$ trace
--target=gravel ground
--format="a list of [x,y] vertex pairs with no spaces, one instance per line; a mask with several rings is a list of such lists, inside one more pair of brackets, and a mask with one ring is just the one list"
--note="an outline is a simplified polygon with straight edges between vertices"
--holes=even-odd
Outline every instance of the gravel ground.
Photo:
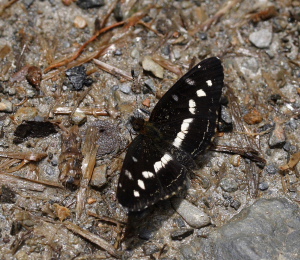
[[[300,58],[299,53],[300,5],[298,1],[237,0],[219,1],[116,1],[21,0],[17,1],[0,0],[0,171],[0,259],[130,259],[300,259],[299,238],[299,212],[300,190],[299,186],[300,86]],[[149,114],[159,99],[194,63],[216,55],[222,60],[225,76],[219,132],[214,140],[215,147],[210,149],[196,161],[198,166],[189,182],[189,189],[180,193],[176,198],[160,202],[143,212],[128,215],[116,199],[116,186],[127,146],[133,138],[129,118],[136,113]]]

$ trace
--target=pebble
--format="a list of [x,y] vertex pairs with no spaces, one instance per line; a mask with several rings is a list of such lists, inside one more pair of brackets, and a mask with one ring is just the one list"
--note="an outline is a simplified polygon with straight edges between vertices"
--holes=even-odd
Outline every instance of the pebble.
[[147,244],[143,246],[143,250],[145,254],[145,255],[149,256],[147,255],[151,255],[161,250],[160,249],[160,248],[154,244],[149,244],[151,243]]
[[101,7],[101,6],[105,5],[105,4],[104,0],[77,0],[76,3],[80,8],[85,9]]
[[13,110],[13,104],[9,101],[5,99],[1,99],[0,104],[0,111],[3,112],[12,112]]
[[211,223],[210,220],[209,216],[201,209],[195,206],[187,201],[183,199],[177,198],[172,198],[171,202],[173,206],[179,215],[192,227],[196,228],[200,228],[205,226]]
[[245,122],[250,125],[258,124],[258,123],[262,122],[263,118],[261,114],[258,110],[254,109],[252,110],[243,117]]
[[183,228],[181,229],[177,229],[171,232],[170,236],[172,240],[182,240],[187,237],[193,234],[194,233],[194,229],[187,228]]
[[269,164],[271,165],[267,165],[265,169],[267,172],[267,173],[271,174],[275,174],[279,172],[279,170],[277,166],[273,164]]
[[76,16],[74,20],[74,26],[77,28],[82,29],[86,27],[87,26],[87,22],[86,21],[83,17],[79,16]]
[[30,66],[28,69],[28,71],[26,77],[27,81],[34,87],[38,89],[39,89],[42,78],[42,72],[40,68],[35,66]]
[[230,160],[231,165],[233,165],[235,167],[239,167],[241,163],[241,156],[236,154],[237,155],[233,155],[231,156],[229,162]]
[[164,71],[163,67],[162,67],[158,64],[152,60],[150,56],[145,56],[142,62],[142,65],[144,70],[152,72],[156,77],[162,79],[163,77]]
[[144,82],[147,88],[151,90],[152,93],[156,93],[156,88],[154,80],[151,78],[149,78],[144,81]]
[[258,188],[262,191],[264,191],[268,189],[269,188],[269,184],[266,182],[263,182],[259,183],[259,184]]
[[91,186],[95,187],[100,188],[105,184],[106,184],[107,180],[106,176],[107,170],[107,165],[105,164],[102,165],[94,168],[94,169],[92,177],[91,182],[90,181]]
[[119,90],[126,94],[130,94],[131,92],[131,83],[129,82],[125,82],[127,83],[124,83],[119,86]]
[[17,110],[17,111],[14,115],[14,120],[17,124],[21,124],[24,121],[32,120],[38,115],[38,111],[37,108],[33,107],[22,107]]
[[230,192],[234,192],[238,189],[238,185],[236,181],[232,178],[228,177],[223,178],[220,182],[220,187],[221,187],[223,191]]
[[283,128],[280,123],[276,123],[274,128],[270,135],[269,141],[268,141],[270,149],[271,148],[282,148],[284,145],[286,141],[285,133]]
[[270,46],[272,39],[272,33],[271,29],[267,28],[268,29],[262,29],[251,33],[249,37],[250,42],[258,48],[267,48]]
[[232,201],[231,199],[230,206],[236,210],[238,210],[240,208],[241,204],[241,202],[237,200],[233,199]]
[[71,119],[73,123],[77,125],[81,125],[86,122],[87,118],[86,114],[83,112],[79,111],[75,111],[72,115]]
[[232,131],[233,127],[232,117],[231,116],[230,111],[228,107],[222,105],[221,108],[221,113],[219,122],[218,127],[220,132],[228,132]]
[[136,48],[134,48],[131,52],[131,54],[130,54],[132,58],[137,59],[141,58],[140,57],[140,53],[138,49]]

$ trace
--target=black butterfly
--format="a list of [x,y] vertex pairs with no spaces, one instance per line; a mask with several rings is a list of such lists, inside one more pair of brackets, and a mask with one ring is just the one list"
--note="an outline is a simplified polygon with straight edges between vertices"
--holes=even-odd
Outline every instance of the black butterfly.
[[217,57],[212,57],[204,60],[198,64],[180,79],[170,88],[153,109],[149,121],[145,121],[140,118],[133,118],[132,122],[134,130],[139,130],[140,134],[135,138],[129,147],[122,168],[117,189],[117,197],[119,202],[130,211],[138,211],[144,209],[160,200],[165,199],[173,195],[184,186],[185,181],[190,168],[194,165],[194,159],[205,150],[215,133],[216,124],[220,102],[224,76],[221,62]]

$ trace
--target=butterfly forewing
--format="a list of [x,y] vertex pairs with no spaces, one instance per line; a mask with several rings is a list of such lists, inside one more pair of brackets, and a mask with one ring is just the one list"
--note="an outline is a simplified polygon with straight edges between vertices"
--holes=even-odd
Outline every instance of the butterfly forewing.
[[220,105],[219,102],[222,90],[224,77],[223,68],[219,59],[214,57],[205,60],[199,63],[178,81],[162,98],[155,107],[152,113],[149,121],[154,122],[156,126],[168,141],[178,148],[181,149],[195,157],[205,150],[215,132],[218,109]]
[[220,60],[214,57],[205,60],[199,63],[179,80],[161,99],[152,111],[149,121],[145,123],[145,127],[132,143],[129,147],[124,161],[119,180],[117,195],[119,202],[130,210],[135,211],[143,209],[157,202],[158,200],[166,198],[174,194],[179,188],[183,186],[189,168],[193,163],[192,159],[205,150],[215,132],[217,118],[217,114],[220,104],[219,102],[223,85],[223,69]]

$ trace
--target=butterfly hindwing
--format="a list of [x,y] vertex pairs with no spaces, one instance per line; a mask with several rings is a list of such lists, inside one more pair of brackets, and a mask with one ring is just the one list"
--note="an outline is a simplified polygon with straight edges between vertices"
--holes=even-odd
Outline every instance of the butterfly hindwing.
[[176,160],[173,155],[167,152],[164,153],[151,139],[140,134],[130,145],[123,163],[117,190],[117,196],[120,203],[131,211],[137,211],[155,203],[159,200],[166,198],[183,186],[183,184],[186,178],[187,169]]

